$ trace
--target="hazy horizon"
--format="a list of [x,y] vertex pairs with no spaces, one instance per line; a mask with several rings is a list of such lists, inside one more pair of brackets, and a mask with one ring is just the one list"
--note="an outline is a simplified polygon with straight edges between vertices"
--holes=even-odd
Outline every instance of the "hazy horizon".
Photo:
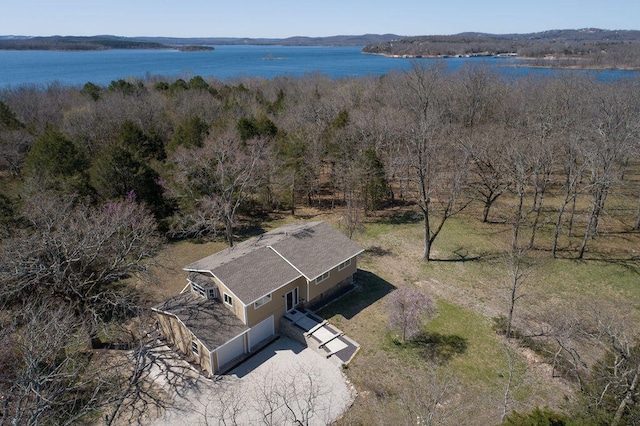
[[160,39],[164,38],[175,39],[267,39],[282,40],[292,38],[325,38],[346,37],[377,36],[392,35],[402,37],[425,36],[454,35],[468,33],[480,33],[496,35],[521,34],[536,33],[552,31],[573,30],[579,31],[582,30],[624,31],[640,31],[639,29],[604,28],[588,27],[583,28],[551,28],[543,30],[530,32],[494,33],[482,31],[462,31],[458,33],[446,34],[417,34],[407,35],[387,32],[383,33],[334,34],[323,36],[296,35],[284,37],[275,37],[259,36],[255,37],[243,36],[185,36],[187,37],[168,35],[152,35],[152,34],[132,36],[126,36],[118,34],[92,34],[88,35],[68,34],[35,35],[29,34],[0,34],[0,37],[6,38],[10,37],[21,38],[50,37],[108,37],[131,38],[156,38]]
[[328,37],[340,35],[395,34],[402,36],[433,35],[447,35],[465,32],[479,32],[496,34],[529,33],[558,29],[572,29],[593,28],[619,30],[639,29],[640,2],[630,2],[626,0],[610,0],[604,8],[601,1],[587,0],[516,2],[501,0],[480,2],[469,0],[436,3],[413,0],[400,0],[395,2],[368,0],[305,2],[286,0],[275,3],[255,0],[241,0],[232,4],[226,2],[217,4],[204,0],[185,0],[179,4],[164,0],[121,0],[90,2],[79,0],[63,0],[56,2],[45,0],[24,0],[15,3],[0,16],[0,30],[4,35],[25,36],[80,36],[113,35],[125,37],[224,38],[259,38]]

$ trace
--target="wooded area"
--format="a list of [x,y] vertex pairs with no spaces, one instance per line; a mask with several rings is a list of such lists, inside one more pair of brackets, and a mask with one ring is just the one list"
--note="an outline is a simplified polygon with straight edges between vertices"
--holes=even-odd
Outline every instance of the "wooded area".
[[126,39],[118,37],[108,36],[82,37],[66,36],[53,36],[49,37],[33,37],[11,38],[0,38],[0,49],[5,50],[60,50],[75,51],[98,50],[121,49],[165,49],[170,47],[159,43],[147,42],[142,42],[130,39]]
[[390,56],[429,57],[482,56],[513,55],[527,61],[525,66],[595,69],[639,69],[638,53],[640,49],[640,32],[633,30],[606,30],[591,28],[577,30],[553,30],[536,33],[518,34],[463,33],[452,35],[434,35],[409,37],[369,44],[363,48],[363,53],[378,54]]
[[[506,252],[511,260],[511,310],[503,318],[506,340],[527,336],[551,341],[558,367],[588,399],[582,414],[599,414],[605,423],[630,424],[639,419],[637,382],[640,375],[637,334],[607,316],[574,334],[567,318],[540,318],[538,324],[513,323],[530,252],[549,259],[611,258],[638,269],[639,252],[614,247],[607,253],[589,251],[596,240],[606,239],[612,230],[637,242],[640,229],[640,80],[601,81],[570,73],[554,78],[523,78],[507,80],[489,68],[475,64],[450,73],[441,62],[431,66],[415,63],[411,70],[378,77],[334,80],[315,73],[301,78],[243,79],[225,82],[204,78],[119,80],[104,88],[87,82],[82,89],[57,85],[16,87],[0,92],[0,423],[37,424],[49,417],[61,425],[98,416],[114,421],[126,408],[137,410],[159,403],[140,375],[150,331],[145,324],[145,302],[129,282],[132,277],[143,278],[153,258],[164,244],[186,239],[223,239],[231,246],[276,211],[294,214],[303,207],[339,212],[342,229],[352,238],[380,212],[397,207],[414,209],[421,221],[424,263],[439,259],[432,250],[450,220],[461,214],[502,234],[508,228]],[[603,360],[587,364],[578,356],[577,341],[590,338],[602,345]],[[134,350],[133,362],[90,350],[121,345]],[[448,382],[431,382],[434,389]]]

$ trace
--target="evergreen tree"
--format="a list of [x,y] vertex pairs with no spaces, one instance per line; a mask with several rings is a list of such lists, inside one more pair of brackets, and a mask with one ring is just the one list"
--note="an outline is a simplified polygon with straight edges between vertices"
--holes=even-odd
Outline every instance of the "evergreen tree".
[[208,135],[209,127],[199,116],[194,115],[179,124],[167,145],[167,150],[170,152],[174,151],[178,146],[183,146],[186,148],[201,147],[206,136]]
[[388,203],[389,191],[384,165],[378,156],[374,148],[368,148],[364,153],[361,162],[362,172],[363,170],[362,191],[366,210],[376,210],[382,208]]
[[270,139],[276,136],[278,130],[276,125],[268,117],[264,116],[259,119],[251,118],[243,118],[239,120],[236,126],[242,140],[245,142],[250,139],[262,137]]
[[131,120],[123,122],[118,139],[122,146],[131,151],[136,153],[141,158],[147,160],[155,159],[162,160],[166,158],[162,140],[155,132],[151,131],[145,132],[133,123]]
[[124,199],[134,197],[138,200],[145,201],[156,214],[161,213],[163,205],[162,189],[158,173],[145,161],[121,143],[115,142],[104,148],[93,164],[90,170],[91,183],[101,197],[105,199]]
[[25,127],[16,117],[14,112],[4,103],[0,100],[0,130],[6,129],[7,130],[15,130]]
[[23,173],[27,178],[39,183],[46,189],[61,190],[65,192],[77,192],[85,195],[89,190],[86,172],[88,162],[85,156],[70,139],[61,133],[51,129],[47,129],[42,136],[33,143],[26,158],[23,168]]
[[189,87],[186,81],[182,79],[177,79],[175,82],[170,85],[169,90],[169,94],[173,94],[180,91],[184,91],[189,89]]
[[305,178],[304,173],[304,162],[306,150],[306,144],[303,139],[292,135],[277,139],[277,155],[278,159],[281,164],[280,171],[283,180],[283,184],[288,190],[284,200],[289,206],[292,215],[295,215],[296,192],[300,190],[304,185]]
[[80,93],[89,97],[95,101],[97,101],[100,97],[100,87],[90,82],[87,82],[83,87],[80,92]]
[[108,87],[108,92],[119,92],[126,95],[133,95],[136,91],[136,86],[129,82],[122,79],[116,81],[112,81]]
[[188,83],[188,87],[189,89],[193,89],[208,90],[209,86],[207,82],[200,76],[194,76],[194,77],[190,79]]
[[90,170],[91,183],[101,197],[105,199],[123,199],[133,196],[137,199],[146,202],[156,215],[161,215],[165,207],[159,175],[152,166],[153,160],[161,160],[166,157],[161,139],[152,132],[145,133],[131,121],[126,121],[122,126],[118,139],[105,147],[95,160]]

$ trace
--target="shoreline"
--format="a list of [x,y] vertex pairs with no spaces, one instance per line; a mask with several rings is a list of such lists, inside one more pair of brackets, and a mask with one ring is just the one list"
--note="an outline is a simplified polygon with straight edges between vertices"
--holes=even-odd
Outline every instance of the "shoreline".
[[190,52],[213,51],[216,49],[211,46],[168,46],[152,47],[114,47],[116,48],[108,47],[104,48],[100,47],[74,48],[18,48],[20,49],[12,48],[7,48],[0,46],[0,51],[39,51],[62,52],[96,52],[114,50],[171,50],[183,52]]
[[[584,61],[585,58],[576,57],[550,58],[520,57],[513,53],[503,54],[497,54],[483,53],[464,55],[426,55],[396,54],[378,53],[361,51],[362,54],[375,55],[397,59],[435,59],[478,58],[507,59],[522,61],[523,63],[514,64],[514,63],[500,65],[505,67],[522,68],[559,69],[594,71],[640,71],[640,66],[615,65],[611,66],[603,65],[599,66],[591,65],[582,65],[576,64],[566,65],[558,64],[564,61]],[[547,63],[535,63],[533,62],[549,62]]]

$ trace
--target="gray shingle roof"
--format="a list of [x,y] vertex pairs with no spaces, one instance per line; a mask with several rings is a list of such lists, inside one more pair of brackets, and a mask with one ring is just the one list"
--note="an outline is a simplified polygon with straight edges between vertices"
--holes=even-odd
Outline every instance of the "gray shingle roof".
[[189,271],[210,272],[226,286],[246,305],[303,275],[311,280],[363,251],[359,246],[326,222],[305,222],[288,224],[241,243],[188,265],[184,269]]
[[300,273],[287,263],[271,249],[267,247],[262,247],[248,253],[232,262],[222,265],[215,269],[214,273],[243,303],[248,304],[252,302],[299,277]]
[[332,226],[325,222],[314,222],[283,239],[273,244],[272,248],[297,268],[307,279],[312,280],[363,251],[358,245]]
[[153,309],[177,316],[185,325],[210,351],[225,343],[248,329],[236,316],[233,312],[217,301],[205,299],[190,292],[185,292],[169,299],[155,306]]

